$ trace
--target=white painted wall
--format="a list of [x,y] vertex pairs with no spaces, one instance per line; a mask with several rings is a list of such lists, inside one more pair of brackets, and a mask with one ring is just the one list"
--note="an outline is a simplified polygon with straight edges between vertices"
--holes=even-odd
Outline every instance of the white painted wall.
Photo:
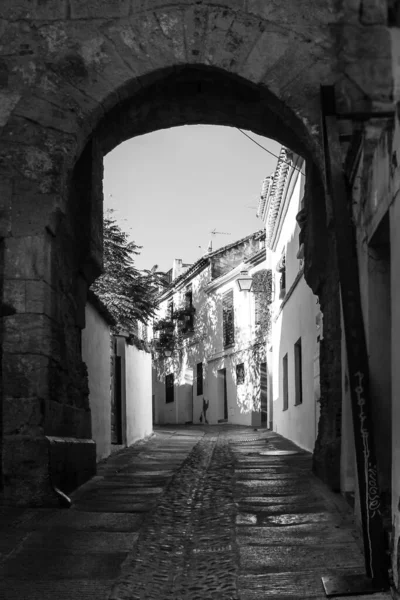
[[[155,360],[153,372],[153,392],[155,396],[156,416],[156,423],[163,424],[184,423],[191,420],[195,423],[200,423],[203,407],[203,399],[209,401],[207,417],[209,424],[215,424],[223,417],[221,393],[218,389],[218,370],[226,367],[227,379],[228,413],[228,423],[257,426],[261,422],[260,405],[260,372],[254,373],[249,349],[254,342],[255,319],[254,294],[247,292],[240,292],[236,282],[236,275],[232,280],[218,283],[214,289],[209,290],[210,276],[208,267],[191,280],[193,296],[193,304],[196,308],[195,321],[195,334],[187,337],[184,351],[178,356]],[[233,288],[234,298],[235,328],[235,343],[232,348],[223,349],[222,301],[223,293]],[[173,371],[175,378],[175,387],[174,402],[165,404],[165,376]],[[196,366],[198,362],[203,362],[204,375],[203,394],[197,396]],[[236,388],[236,364],[245,363],[246,383]],[[189,371],[193,371],[193,393],[189,391],[187,378]],[[184,292],[174,294],[174,306],[179,306]],[[160,317],[166,316],[168,300],[160,308]],[[248,270],[250,275],[265,267],[263,263]]]
[[98,461],[110,455],[111,445],[111,394],[110,385],[111,381],[110,328],[104,319],[91,304],[87,302],[85,310],[86,325],[82,332],[82,357],[87,366],[89,387],[89,401],[91,410],[92,428],[92,437],[96,443],[96,456]]
[[[290,439],[303,448],[313,452],[317,431],[317,420],[319,405],[315,400],[314,358],[317,348],[317,340],[316,317],[319,311],[316,299],[302,276],[274,325],[272,334],[273,354],[273,426],[274,430],[285,437]],[[302,368],[303,400],[302,404],[295,405],[295,370],[294,345],[301,337],[302,351]],[[284,355],[288,354],[288,409],[283,411],[283,385],[282,362]]]
[[[271,337],[272,353],[268,352],[268,359],[272,358],[272,366],[269,367],[272,378],[272,403],[273,429],[309,451],[313,451],[315,443],[320,409],[318,400],[319,394],[318,342],[316,337],[322,334],[322,327],[317,328],[316,319],[320,311],[316,298],[306,283],[303,276],[299,274],[302,265],[297,256],[299,248],[299,227],[295,218],[301,207],[300,203],[303,190],[303,177],[296,171],[293,189],[276,243],[274,250],[267,249],[267,264],[272,270],[275,288]],[[294,345],[301,338],[302,349],[302,380],[303,400],[301,404],[295,405],[295,368]],[[281,307],[283,300],[279,298],[281,274],[276,271],[276,266],[284,251],[286,258],[286,295],[294,284],[295,286],[290,296]],[[282,360],[286,353],[288,357],[288,409],[283,411],[283,373]]]
[[151,357],[150,353],[140,350],[134,346],[125,344],[125,362],[126,388],[125,395],[126,417],[126,442],[128,446],[152,433],[152,392],[151,369]]

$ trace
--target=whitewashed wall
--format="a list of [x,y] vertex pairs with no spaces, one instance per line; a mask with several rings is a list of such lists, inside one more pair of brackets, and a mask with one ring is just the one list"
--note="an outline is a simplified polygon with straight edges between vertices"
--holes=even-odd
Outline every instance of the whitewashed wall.
[[85,310],[86,325],[82,332],[82,356],[87,366],[89,387],[89,401],[91,410],[92,428],[92,437],[96,443],[96,456],[98,461],[110,455],[111,443],[111,385],[110,328],[104,318],[91,304],[87,303]]

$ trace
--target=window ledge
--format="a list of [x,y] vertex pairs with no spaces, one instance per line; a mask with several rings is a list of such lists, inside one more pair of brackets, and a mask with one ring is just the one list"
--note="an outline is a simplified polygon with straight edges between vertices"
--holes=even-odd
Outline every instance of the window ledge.
[[227,345],[224,345],[223,349],[225,349],[223,350],[229,349],[234,347],[236,345],[233,343]]

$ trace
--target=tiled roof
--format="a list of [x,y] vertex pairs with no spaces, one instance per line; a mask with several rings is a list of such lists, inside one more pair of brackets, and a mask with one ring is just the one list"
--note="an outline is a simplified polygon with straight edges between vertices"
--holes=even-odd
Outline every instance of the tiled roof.
[[162,296],[166,295],[181,282],[195,273],[206,267],[209,263],[209,259],[218,255],[219,254],[224,252],[235,246],[240,244],[252,238],[259,239],[263,239],[265,236],[265,231],[261,229],[238,240],[205,255],[194,263],[184,272],[175,279],[162,294]]
[[287,178],[291,165],[292,153],[289,149],[282,147],[280,153],[275,172],[268,190],[268,197],[266,200],[266,205],[265,212],[267,216],[266,225],[266,245],[270,248],[276,222],[279,212]]
[[259,203],[256,215],[259,218],[264,218],[264,213],[266,206],[269,191],[271,184],[273,180],[273,175],[268,175],[270,176],[265,177],[264,182],[263,180],[261,191]]

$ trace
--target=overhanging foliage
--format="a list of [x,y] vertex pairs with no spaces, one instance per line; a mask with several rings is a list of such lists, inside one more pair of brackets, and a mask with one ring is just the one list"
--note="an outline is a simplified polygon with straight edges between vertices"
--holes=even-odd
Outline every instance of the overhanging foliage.
[[134,256],[138,254],[141,247],[134,242],[129,240],[127,233],[123,231],[113,216],[113,210],[108,210],[105,215],[103,224],[104,244],[104,272],[93,284],[91,288],[106,306],[116,322],[115,330],[125,330],[131,333],[135,332],[137,321],[147,323],[155,314],[157,306],[157,299],[161,288],[165,287],[164,273],[157,271],[157,265],[150,270],[138,270],[134,264]]

